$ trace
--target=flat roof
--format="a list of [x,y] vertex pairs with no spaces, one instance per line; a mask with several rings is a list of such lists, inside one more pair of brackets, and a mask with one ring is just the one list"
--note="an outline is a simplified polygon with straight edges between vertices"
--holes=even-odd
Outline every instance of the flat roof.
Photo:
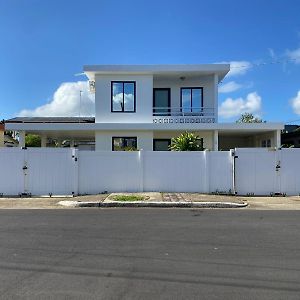
[[230,70],[230,64],[172,64],[162,65],[158,65],[86,65],[82,68],[84,72],[90,80],[94,80],[96,74],[139,74],[162,75],[189,75],[193,76],[198,75],[210,75],[217,74],[221,81]]
[[93,117],[14,117],[16,118],[9,119],[4,122],[6,123],[95,123],[95,118]]

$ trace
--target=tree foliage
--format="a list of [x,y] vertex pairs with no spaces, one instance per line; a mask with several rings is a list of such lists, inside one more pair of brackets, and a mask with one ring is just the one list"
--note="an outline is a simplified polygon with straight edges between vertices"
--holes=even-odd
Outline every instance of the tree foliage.
[[41,145],[41,139],[39,135],[32,134],[28,134],[27,136],[26,134],[25,141],[25,146],[28,147],[40,147]]
[[255,117],[254,116],[252,113],[245,113],[243,114],[242,114],[240,118],[235,122],[238,123],[261,123],[263,122],[262,119]]
[[199,138],[195,133],[187,132],[183,132],[180,136],[173,138],[172,137],[172,141],[170,149],[173,151],[202,151],[204,150],[203,145],[203,139]]

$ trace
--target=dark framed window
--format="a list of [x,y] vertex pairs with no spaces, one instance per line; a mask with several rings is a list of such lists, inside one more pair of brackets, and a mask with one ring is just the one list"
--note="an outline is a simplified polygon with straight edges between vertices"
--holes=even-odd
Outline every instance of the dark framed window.
[[112,137],[112,151],[121,151],[132,150],[136,150],[137,148],[137,137]]
[[124,112],[129,113],[136,112],[136,82],[134,81],[112,81],[111,84],[111,112]]
[[160,116],[166,116],[170,115],[171,99],[171,89],[169,88],[154,88],[153,91],[153,115]]
[[183,112],[200,112],[202,111],[203,103],[203,88],[201,87],[183,87],[185,88],[181,88],[180,103],[182,113]]
[[153,151],[170,151],[171,141],[171,139],[153,139]]
[[271,147],[271,140],[269,139],[265,139],[267,140],[262,140],[261,145],[263,147]]

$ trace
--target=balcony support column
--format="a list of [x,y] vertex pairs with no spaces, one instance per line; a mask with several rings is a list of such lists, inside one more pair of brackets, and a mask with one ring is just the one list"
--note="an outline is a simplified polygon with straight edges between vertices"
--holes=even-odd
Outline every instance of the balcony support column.
[[24,131],[19,131],[19,147],[25,147],[25,136],[26,132]]
[[213,135],[213,149],[214,151],[218,151],[218,130],[214,130]]
[[43,148],[47,147],[47,136],[43,135],[41,137],[41,147],[43,147]]

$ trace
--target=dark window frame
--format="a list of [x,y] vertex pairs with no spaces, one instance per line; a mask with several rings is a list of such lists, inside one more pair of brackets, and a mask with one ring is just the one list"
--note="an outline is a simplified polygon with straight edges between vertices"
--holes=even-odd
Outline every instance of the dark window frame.
[[158,90],[167,90],[168,92],[168,106],[169,108],[167,112],[169,114],[162,114],[165,116],[170,116],[171,114],[171,88],[153,88],[153,115],[158,115],[159,117],[159,112],[156,112],[154,108],[155,102],[155,91]]
[[136,144],[136,149],[137,147],[137,136],[113,136],[112,139],[112,151],[117,151],[115,150],[114,149],[114,139],[134,139]]
[[[136,81],[111,81],[111,112],[114,113],[136,113]],[[125,109],[124,98],[124,84],[126,83],[133,83],[134,85],[134,110],[132,111],[127,111],[123,109]],[[120,111],[113,110],[113,84],[115,83],[122,83],[123,85],[123,103],[122,110]]]
[[[155,150],[155,142],[158,141],[165,141],[169,142],[169,148],[171,145],[171,138],[169,139],[163,139],[155,138],[157,139],[153,139],[153,151],[157,151],[159,150]],[[170,150],[171,149],[167,150],[170,151]]]
[[192,90],[195,89],[200,89],[201,91],[201,112],[203,108],[203,101],[204,103],[203,98],[204,98],[203,91],[204,91],[203,87],[181,87],[180,90],[180,102],[181,112],[183,112],[182,99],[182,90],[186,89],[190,89],[191,91],[190,104],[191,102],[190,111],[187,112],[193,112],[192,107],[193,109],[192,98],[193,98],[192,95]]

